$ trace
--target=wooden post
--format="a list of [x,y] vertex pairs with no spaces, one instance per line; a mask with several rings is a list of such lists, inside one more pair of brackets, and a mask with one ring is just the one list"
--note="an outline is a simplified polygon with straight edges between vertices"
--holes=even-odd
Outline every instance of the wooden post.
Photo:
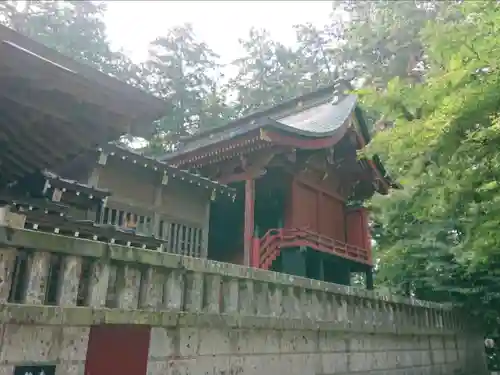
[[[208,258],[208,250],[209,236],[209,232],[210,214],[211,202],[210,199],[207,203],[205,210],[205,218],[203,224],[202,230],[201,247],[201,251],[199,255],[201,258],[206,259]],[[197,238],[197,242],[199,241]]]
[[162,207],[163,185],[161,184],[156,186],[155,185],[154,196],[154,200],[153,204],[154,210],[152,221],[153,219],[152,228],[152,233],[156,238],[160,238],[159,234],[160,232],[160,227],[161,217],[159,212],[160,212]]
[[[99,186],[99,179],[105,166],[107,162],[107,153],[101,152],[99,155],[97,162],[92,171],[88,179],[87,183],[89,187],[98,188]],[[100,202],[97,211],[100,211],[100,217],[97,218],[98,212],[91,210],[87,210],[86,214],[86,218],[95,222],[102,224],[103,220],[102,222],[104,212],[105,202]]]
[[373,268],[371,267],[369,267],[366,272],[366,286],[367,290],[372,290],[374,289],[373,272]]
[[251,266],[250,261],[252,248],[254,228],[254,216],[255,184],[255,180],[251,179],[245,180],[245,206],[244,229],[244,266]]
[[371,236],[369,224],[369,215],[368,210],[364,207],[359,207],[358,211],[361,217],[363,240],[364,248],[369,251],[371,258]]

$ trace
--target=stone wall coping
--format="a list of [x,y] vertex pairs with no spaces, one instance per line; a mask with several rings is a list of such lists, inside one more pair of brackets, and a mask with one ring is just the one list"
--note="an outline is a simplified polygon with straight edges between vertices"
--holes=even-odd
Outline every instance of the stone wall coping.
[[313,319],[300,319],[284,317],[260,316],[255,316],[236,314],[219,314],[204,312],[196,313],[173,311],[132,310],[109,308],[69,307],[41,305],[32,305],[7,303],[0,306],[0,324],[34,325],[75,326],[89,326],[103,324],[125,324],[144,325],[160,327],[182,327],[248,329],[296,330],[374,334],[409,335],[457,335],[455,331],[444,329],[406,329],[396,330],[392,327],[379,327],[364,325],[360,326],[348,325],[340,322],[320,321]]
[[34,249],[77,256],[98,258],[107,262],[111,260],[134,264],[139,264],[161,268],[172,269],[219,275],[226,278],[247,279],[257,282],[277,284],[283,286],[302,288],[357,298],[377,300],[397,304],[403,304],[418,307],[451,310],[452,306],[448,304],[441,304],[393,295],[378,291],[372,291],[320,281],[274,272],[232,264],[174,254],[119,245],[37,231],[0,226],[0,247]]

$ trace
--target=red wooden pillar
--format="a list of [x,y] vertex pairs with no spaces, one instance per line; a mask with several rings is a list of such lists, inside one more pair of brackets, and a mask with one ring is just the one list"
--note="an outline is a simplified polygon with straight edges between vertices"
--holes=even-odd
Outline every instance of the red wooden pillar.
[[255,179],[247,179],[245,182],[245,196],[244,231],[244,266],[258,266],[251,264],[251,258],[253,258],[251,255],[252,251],[254,228],[254,215],[255,193]]

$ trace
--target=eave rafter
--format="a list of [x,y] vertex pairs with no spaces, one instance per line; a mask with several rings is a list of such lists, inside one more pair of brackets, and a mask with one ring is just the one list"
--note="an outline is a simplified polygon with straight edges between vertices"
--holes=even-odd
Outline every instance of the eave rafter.
[[11,182],[27,173],[30,173],[45,166],[54,161],[61,161],[62,159],[51,149],[45,145],[46,139],[44,135],[44,128],[39,121],[36,121],[38,117],[29,111],[6,109],[4,105],[0,105],[0,123],[2,124],[0,132],[0,141],[2,144],[0,158],[4,161],[2,169],[2,179],[7,180],[3,182]]
[[180,167],[192,169],[200,169],[211,164],[217,164],[243,154],[269,147],[271,145],[266,142],[262,142],[257,133],[249,133],[244,136],[234,139],[217,143],[216,144],[199,149],[194,150],[186,155],[181,155],[171,159],[167,159],[169,164],[175,167]]
[[[2,76],[0,80],[2,87],[1,95],[3,99],[7,99],[28,108],[32,111],[44,114],[59,121],[71,124],[77,122],[85,127],[72,127],[68,129],[74,132],[81,131],[80,134],[75,134],[75,138],[83,136],[86,140],[90,134],[103,135],[106,140],[113,139],[116,133],[117,129],[102,127],[102,124],[123,124],[124,118],[116,114],[112,114],[103,110],[92,104],[75,101],[68,95],[62,92],[52,90],[35,88],[27,82],[25,82],[16,77],[6,77]],[[102,134],[104,130],[106,133]]]
[[[0,94],[0,109],[3,115],[6,119],[10,120],[9,124],[15,124],[15,131],[23,137],[23,147],[25,152],[27,148],[31,154],[38,149],[43,153],[40,157],[43,160],[49,156],[55,159],[61,158],[56,148],[63,148],[72,142],[74,142],[83,135],[76,131],[72,131],[72,127],[58,118],[50,117],[43,113],[37,111],[33,111],[31,107],[22,104],[11,100],[10,98],[2,98]],[[49,143],[57,147],[48,147]],[[6,132],[10,128],[6,125]],[[8,108],[4,107],[8,104]]]

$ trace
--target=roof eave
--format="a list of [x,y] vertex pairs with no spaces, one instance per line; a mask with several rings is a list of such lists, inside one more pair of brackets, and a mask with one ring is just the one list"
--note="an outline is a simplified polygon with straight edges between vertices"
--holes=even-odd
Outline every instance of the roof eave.
[[263,118],[269,117],[271,114],[286,108],[297,106],[298,103],[313,100],[319,98],[323,98],[326,96],[331,96],[337,84],[335,83],[296,97],[274,106],[258,110],[230,122],[220,127],[203,131],[188,137],[186,140],[189,141],[201,138],[217,132],[229,130],[236,125],[247,122],[258,121]]
[[[403,189],[402,185],[400,184],[391,177],[386,170],[379,156],[376,153],[372,158],[374,164],[377,172],[382,178],[385,185],[389,188],[396,189]],[[355,106],[354,112],[360,129],[359,129],[365,145],[368,145],[371,141],[371,136],[366,122],[364,116],[362,108],[358,105]],[[389,189],[387,189],[387,194],[388,192]]]
[[359,125],[361,133],[360,135],[362,136],[366,146],[371,140],[370,132],[369,132],[367,124],[364,118],[364,116],[362,108],[358,105],[356,105],[354,109],[354,113]]
[[177,177],[182,181],[199,186],[203,185],[204,188],[211,189],[217,193],[230,197],[235,197],[236,191],[234,188],[210,179],[173,166],[159,160],[133,151],[127,148],[119,146],[115,143],[110,143],[98,149],[98,151],[110,154],[120,154],[122,160],[131,160],[135,164],[142,164],[145,168],[150,166],[155,170],[162,171],[165,173],[175,178]]
[[148,93],[141,89],[132,86],[82,63],[80,63],[19,33],[14,30],[0,24],[0,41],[13,47],[23,51],[32,58],[44,61],[50,63],[57,68],[79,76],[86,81],[91,82],[93,87],[97,90],[105,90],[132,103],[137,103],[134,107],[138,109],[133,117],[130,117],[130,124],[131,130],[137,134],[145,133],[138,128],[144,123],[151,123],[164,115],[166,111],[166,106],[164,101]]

